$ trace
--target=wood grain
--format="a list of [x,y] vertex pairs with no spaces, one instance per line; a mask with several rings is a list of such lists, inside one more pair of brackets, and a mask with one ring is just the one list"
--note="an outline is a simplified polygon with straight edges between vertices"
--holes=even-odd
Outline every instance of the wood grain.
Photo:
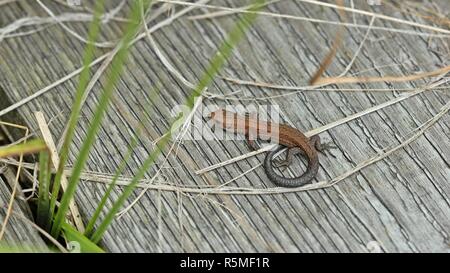
[[[403,150],[359,172],[332,188],[307,192],[260,196],[186,195],[174,192],[149,191],[128,213],[114,222],[102,241],[103,248],[114,252],[368,252],[368,243],[375,240],[385,252],[445,252],[449,250],[450,222],[450,120],[448,114],[419,139]],[[123,157],[135,129],[135,120],[144,124],[144,132],[137,149],[127,166],[125,175],[132,176],[152,150],[152,141],[164,134],[169,127],[171,109],[184,101],[191,91],[167,70],[147,40],[143,39],[133,46],[123,75],[117,87],[115,100],[109,111],[87,165],[88,170],[113,173]],[[309,22],[260,16],[244,40],[238,46],[221,75],[235,78],[287,85],[305,85],[329,50],[337,27]],[[385,147],[398,144],[401,139],[436,114],[449,99],[449,89],[431,91],[337,127],[320,135],[322,139],[331,141],[338,149],[320,157],[321,165],[317,180],[331,179],[370,157]],[[2,40],[0,48],[0,81],[6,97],[12,102],[19,101],[80,67],[84,45],[56,24],[35,34]],[[363,76],[404,75],[434,70],[449,63],[448,39],[434,38],[372,30],[348,75],[370,68]],[[186,79],[195,83],[239,15],[230,15],[207,20],[192,21],[182,17],[152,35],[163,54]],[[175,154],[170,155],[161,177],[168,183],[186,185],[217,186],[248,170],[263,160],[262,154],[199,176],[194,171],[248,152],[248,146],[242,141],[184,141]],[[318,92],[302,93],[268,100],[259,104],[277,104],[281,108],[283,121],[304,131],[316,128],[396,97],[398,92]],[[19,108],[18,112],[34,132],[38,132],[38,126],[32,115],[33,111],[43,111],[57,143],[67,121],[77,82],[76,77]],[[338,11],[296,1],[282,1],[264,8],[269,12],[339,21]],[[350,28],[346,33],[343,46],[324,75],[328,77],[338,75],[344,70],[363,40],[366,30]],[[106,189],[105,185],[83,181],[78,188],[76,202],[84,219],[88,220]],[[94,87],[83,108],[70,159],[71,164],[82,142],[107,76]],[[36,4],[27,0],[1,7],[0,27],[24,16],[47,16]],[[207,91],[221,95],[240,90],[239,96],[281,95],[283,91],[231,84],[218,78]],[[388,5],[370,6],[364,1],[355,1],[358,8],[428,25],[434,24],[411,13],[399,13]],[[256,188],[273,187],[260,167],[229,185]],[[388,83],[384,82],[342,85],[341,88],[410,88],[422,86],[430,80],[425,79],[415,82]],[[121,35],[122,23],[110,22],[102,27],[102,40],[113,40]],[[422,31],[396,22],[377,20],[373,25]],[[245,6],[250,1],[214,1],[215,5],[231,7]],[[149,114],[145,109],[150,103],[150,93],[157,87],[159,91],[157,101]],[[450,5],[447,0],[433,1],[443,15],[450,10]],[[85,35],[88,23],[65,23],[76,31]],[[67,10],[52,1],[43,1],[56,15]],[[204,104],[252,103],[248,101],[207,100]],[[357,24],[369,24],[371,18],[355,14]],[[301,173],[301,165],[290,168],[292,172]],[[189,14],[203,14],[207,9],[197,9]],[[150,179],[160,163],[147,172]],[[118,186],[112,196],[116,199],[122,190]],[[103,48],[97,52],[99,56],[107,51]],[[173,5],[177,11],[184,7]],[[429,7],[429,1],[422,1]]]

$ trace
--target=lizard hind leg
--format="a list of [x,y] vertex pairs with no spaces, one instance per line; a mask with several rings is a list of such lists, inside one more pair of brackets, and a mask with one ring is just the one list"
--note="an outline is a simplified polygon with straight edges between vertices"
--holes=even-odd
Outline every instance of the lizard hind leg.
[[[295,155],[300,153],[301,155],[303,152],[300,148],[296,147],[290,147],[289,149],[288,147],[286,158],[283,160],[273,160],[272,162],[272,166],[276,168],[282,168],[282,171],[284,171],[287,167],[291,165],[294,154]],[[278,149],[281,150],[282,148]]]
[[317,135],[310,137],[310,139],[309,141],[311,146],[315,148],[318,152],[323,153],[331,149],[336,149],[337,147],[333,144],[330,142],[322,143],[320,137]]

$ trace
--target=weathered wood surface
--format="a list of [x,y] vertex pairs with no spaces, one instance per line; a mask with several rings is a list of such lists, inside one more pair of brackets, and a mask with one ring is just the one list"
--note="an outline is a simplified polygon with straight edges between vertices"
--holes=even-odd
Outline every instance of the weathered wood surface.
[[[347,178],[334,187],[313,191],[271,195],[203,195],[151,190],[126,214],[112,225],[101,244],[109,251],[217,252],[367,252],[369,242],[376,241],[385,252],[444,252],[449,250],[450,222],[450,126],[450,117],[446,115],[421,137],[405,148]],[[152,141],[163,135],[169,125],[171,108],[183,102],[190,92],[162,63],[146,38],[134,44],[124,73],[118,86],[116,100],[109,111],[87,165],[88,170],[114,174],[135,129],[134,120],[139,120],[145,125],[145,134],[126,171],[126,175],[132,175],[152,150]],[[250,80],[301,86],[307,82],[329,50],[337,26],[261,16],[235,51],[221,75]],[[322,163],[317,180],[330,180],[376,154],[382,148],[398,144],[400,140],[436,114],[450,97],[447,89],[428,92],[332,129],[321,134],[322,140],[331,142],[339,148],[319,157]],[[2,40],[0,50],[0,81],[8,101],[17,102],[79,68],[84,45],[57,25],[53,25],[38,33]],[[449,64],[448,39],[432,38],[372,29],[349,73],[370,69],[362,75],[402,75],[433,70]],[[186,78],[193,82],[197,80],[238,16],[229,15],[208,20],[190,21],[185,16],[152,34],[161,51]],[[167,183],[189,186],[202,185],[217,186],[248,170],[263,160],[263,155],[247,159],[201,176],[195,175],[196,170],[248,152],[248,146],[242,141],[185,141],[169,159],[169,168],[164,168],[160,177]],[[257,102],[261,104],[279,104],[284,121],[304,131],[310,130],[394,98],[398,92],[337,92],[300,92],[294,95]],[[32,131],[38,133],[33,111],[43,111],[50,122],[55,139],[59,138],[67,121],[77,81],[77,76],[18,109]],[[329,20],[340,20],[335,10],[291,0],[272,4],[265,11]],[[328,76],[340,74],[346,67],[364,38],[366,30],[350,28],[345,37],[345,44],[327,71]],[[76,200],[85,219],[89,219],[106,188],[103,184],[84,181],[79,186]],[[48,16],[34,1],[19,1],[0,8],[0,27],[26,16]],[[104,76],[90,95],[83,109],[71,157],[72,162],[86,132],[105,80]],[[217,79],[208,91],[224,95],[241,89],[240,96],[280,95],[284,92],[236,85]],[[358,8],[429,25],[434,23],[411,13],[400,13],[388,5],[370,6],[364,1],[355,1]],[[228,185],[250,188],[274,187],[260,167]],[[430,79],[413,82],[360,84],[340,86],[347,88],[415,88],[427,83]],[[121,35],[122,24],[110,21],[103,29],[103,40],[113,40]],[[447,15],[450,10],[449,1],[421,2],[426,7]],[[144,112],[149,102],[149,92],[157,86],[160,91],[150,118]],[[403,28],[415,31],[427,31],[397,23],[376,20],[374,26]],[[244,1],[210,1],[215,5],[238,7],[250,2]],[[43,1],[56,15],[68,10],[52,1]],[[67,23],[74,31],[85,35],[88,23]],[[205,103],[232,104],[250,104],[248,100],[232,101],[206,100]],[[357,14],[352,20],[368,26],[370,18]],[[203,14],[207,9],[196,9],[189,14]],[[148,171],[148,178],[152,178],[157,168]],[[117,197],[122,188],[117,188],[112,196]],[[165,11],[158,20],[170,15]],[[118,1],[110,1],[111,6],[117,5]],[[174,5],[176,11],[183,6]]]
[[[27,203],[23,200],[18,200],[13,206],[13,214],[10,215],[7,228],[2,241],[2,246],[8,246],[14,249],[20,250],[18,249],[33,251],[43,251],[47,250],[45,243],[36,229],[27,221],[24,218],[32,219],[29,208],[27,208]],[[2,209],[0,209],[0,221],[3,223],[7,213],[7,204],[9,203],[11,196],[11,189],[6,181],[0,177],[0,205]]]

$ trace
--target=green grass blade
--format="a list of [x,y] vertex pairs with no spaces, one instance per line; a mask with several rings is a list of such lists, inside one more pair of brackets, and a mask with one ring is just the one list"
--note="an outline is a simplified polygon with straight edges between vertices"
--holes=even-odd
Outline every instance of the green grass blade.
[[15,156],[23,154],[31,154],[39,152],[47,149],[47,147],[44,141],[40,139],[35,139],[37,140],[32,140],[26,143],[13,145],[11,146],[4,147],[0,147],[0,158]]
[[40,152],[39,169],[39,194],[37,206],[37,224],[42,228],[46,230],[49,228],[49,224],[51,219],[49,212],[50,204],[49,202],[50,166],[49,152],[47,151]]
[[[246,13],[236,24],[220,47],[216,55],[214,56],[201,79],[193,92],[187,100],[186,105],[192,109],[194,105],[196,97],[200,96],[203,90],[209,85],[230,56],[234,47],[241,39],[244,35],[246,31],[257,17],[257,13]],[[125,189],[121,196],[116,201],[101,223],[98,228],[91,237],[91,240],[96,243],[100,241],[104,233],[113,220],[116,214],[133,191],[137,185],[160,154],[172,136],[172,130],[170,130],[157,144],[156,148],[144,162],[138,172],[133,178],[131,182]],[[249,10],[254,11],[258,10],[265,2],[265,0],[256,0]],[[179,117],[173,122],[171,127],[179,121],[183,117]]]
[[17,246],[10,246],[3,242],[0,242],[0,253],[46,253],[55,252],[48,249],[41,248],[33,246],[23,246],[25,245]]
[[[138,141],[141,135],[141,131],[142,131],[141,127],[138,127],[133,136],[132,142],[128,147],[127,152],[124,158],[122,159],[118,169],[116,171],[112,180],[95,211],[86,228],[85,232],[85,236],[90,237],[92,234],[94,226],[97,221],[109,198],[111,193],[115,186],[119,177],[123,172],[125,168],[128,161],[131,157],[135,148],[137,147]],[[150,98],[151,103],[148,105],[152,105],[155,98],[158,93],[158,89],[157,91],[151,93]],[[145,107],[148,108],[150,107]]]
[[[121,41],[120,47],[116,55],[113,59],[110,68],[109,79],[105,87],[95,112],[89,129],[78,156],[68,183],[68,186],[62,198],[60,206],[56,214],[51,232],[52,236],[57,237],[60,232],[62,223],[63,223],[70,201],[73,197],[82,171],[88,158],[89,152],[96,138],[97,133],[100,127],[105,113],[108,107],[115,85],[118,80],[123,68],[123,65],[127,56],[129,45],[139,29],[140,23],[140,9],[142,6],[142,0],[134,1],[131,13],[131,19],[126,29],[124,38]],[[150,1],[146,1],[148,5]]]
[[147,171],[151,166],[154,162],[157,157],[161,154],[163,148],[171,138],[171,133],[169,132],[158,142],[157,147],[144,162],[138,172],[133,178],[129,185],[128,184],[123,193],[121,194],[105,217],[105,219],[101,223],[98,228],[90,238],[93,242],[98,243],[102,237],[104,233],[113,220],[116,214],[126,200],[133,191],[138,183],[144,176]]
[[135,148],[136,148],[138,142],[138,138],[139,132],[134,137],[131,144],[128,147],[127,152],[125,156],[120,163],[119,167],[116,171],[112,180],[101,200],[94,213],[87,226],[84,234],[89,237],[92,233],[95,224],[107,202],[113,189],[115,186],[119,177],[122,173],[126,166],[127,162],[131,157]]
[[52,197],[50,203],[50,212],[53,216],[57,199],[59,195],[61,180],[66,162],[68,158],[70,147],[80,113],[82,104],[82,99],[85,93],[90,77],[90,65],[92,62],[94,57],[95,47],[94,43],[100,31],[100,20],[103,13],[105,0],[97,0],[94,13],[94,19],[90,25],[88,36],[88,43],[85,49],[83,59],[83,67],[81,72],[77,89],[68,124],[68,130],[61,149],[60,160],[54,180],[52,192]]
[[69,247],[73,248],[68,250],[72,252],[85,253],[104,253],[104,250],[99,247],[85,236],[70,225],[66,223],[62,223],[62,228],[64,236],[69,243]]

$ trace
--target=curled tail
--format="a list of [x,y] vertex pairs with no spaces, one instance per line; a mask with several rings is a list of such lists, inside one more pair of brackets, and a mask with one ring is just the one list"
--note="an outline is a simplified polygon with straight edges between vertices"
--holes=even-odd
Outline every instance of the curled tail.
[[311,182],[316,176],[318,172],[319,166],[318,156],[316,150],[312,147],[311,152],[307,153],[303,150],[304,154],[308,157],[308,166],[306,171],[299,177],[287,178],[279,175],[274,171],[272,163],[274,157],[280,150],[284,148],[283,145],[277,149],[268,152],[265,158],[264,163],[264,167],[266,174],[271,181],[275,184],[282,187],[290,187],[290,188],[302,186]]

